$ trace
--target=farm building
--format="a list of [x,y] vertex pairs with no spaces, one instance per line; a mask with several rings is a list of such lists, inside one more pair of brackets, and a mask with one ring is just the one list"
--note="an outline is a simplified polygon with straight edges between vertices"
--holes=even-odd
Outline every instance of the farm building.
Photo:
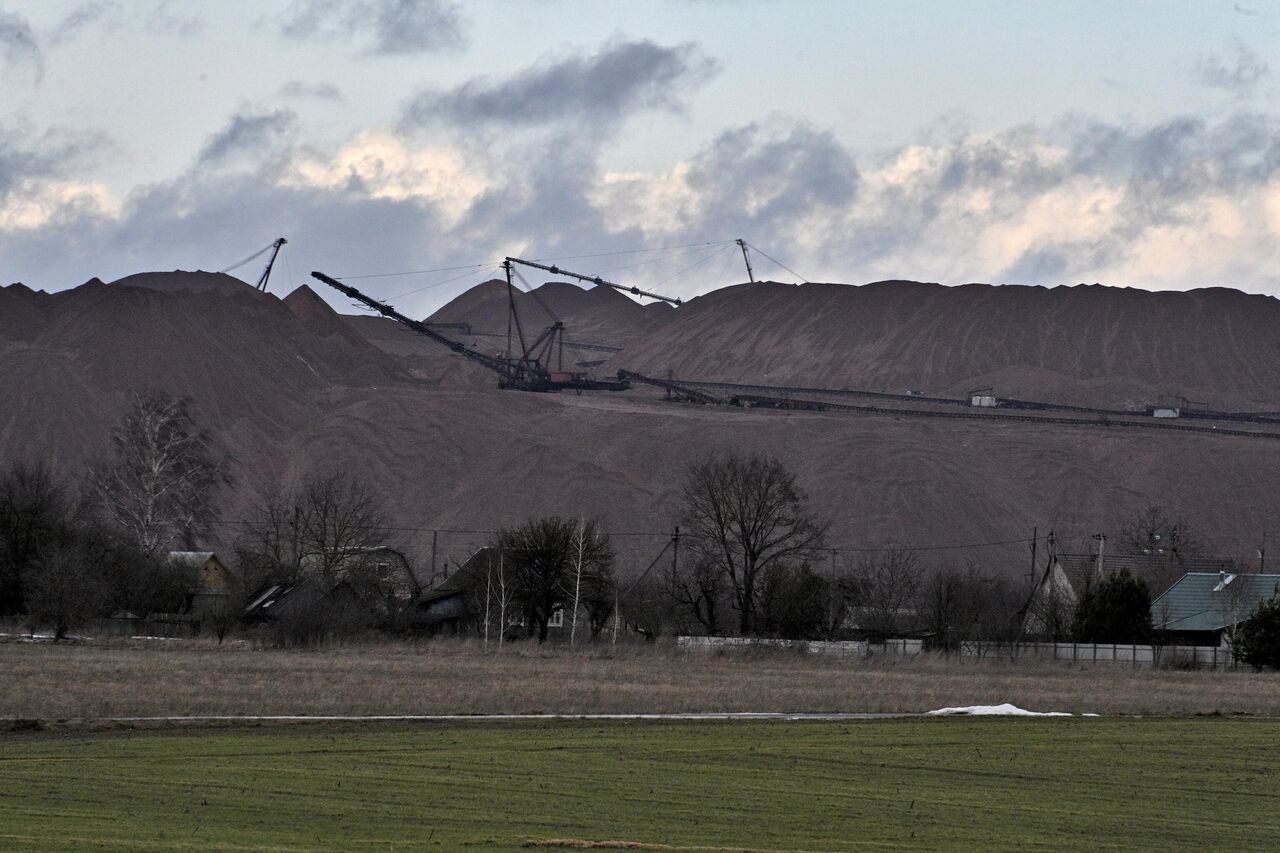
[[1209,646],[1226,646],[1238,626],[1247,620],[1260,603],[1280,594],[1280,574],[1235,574],[1220,570],[1216,572],[1189,572],[1152,603],[1152,625],[1173,644]]

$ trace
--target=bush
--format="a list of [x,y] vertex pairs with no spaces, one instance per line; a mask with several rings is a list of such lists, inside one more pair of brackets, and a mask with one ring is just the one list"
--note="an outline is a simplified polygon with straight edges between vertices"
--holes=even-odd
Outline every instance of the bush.
[[1261,602],[1248,620],[1237,631],[1235,643],[1235,653],[1238,659],[1258,670],[1265,668],[1280,669],[1280,599],[1273,599]]
[[1077,606],[1073,627],[1073,635],[1076,642],[1093,643],[1145,643],[1151,638],[1151,596],[1145,581],[1133,577],[1126,569],[1107,578],[1088,590]]

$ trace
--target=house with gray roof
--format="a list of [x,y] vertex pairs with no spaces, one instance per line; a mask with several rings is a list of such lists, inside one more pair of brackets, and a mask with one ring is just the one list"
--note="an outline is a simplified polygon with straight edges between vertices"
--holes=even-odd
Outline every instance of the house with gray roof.
[[1218,572],[1189,572],[1152,603],[1152,626],[1172,644],[1226,646],[1238,627],[1248,619],[1260,603],[1280,594],[1280,574]]

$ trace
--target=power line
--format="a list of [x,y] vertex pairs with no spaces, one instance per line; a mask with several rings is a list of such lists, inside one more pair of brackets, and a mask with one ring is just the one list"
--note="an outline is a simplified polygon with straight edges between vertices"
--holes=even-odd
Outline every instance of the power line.
[[[1029,537],[1017,539],[971,543],[929,544],[850,545],[823,546],[822,551],[852,552],[927,551],[956,550],[1028,544],[1032,541]],[[382,530],[397,532],[428,532],[464,535],[495,535],[503,531],[499,529],[452,529],[422,526],[383,526]],[[605,531],[611,537],[671,537],[671,530],[658,531]],[[266,523],[262,520],[244,519],[213,519],[211,523],[231,525],[253,525]],[[706,538],[697,534],[682,532],[682,538],[693,540]]]

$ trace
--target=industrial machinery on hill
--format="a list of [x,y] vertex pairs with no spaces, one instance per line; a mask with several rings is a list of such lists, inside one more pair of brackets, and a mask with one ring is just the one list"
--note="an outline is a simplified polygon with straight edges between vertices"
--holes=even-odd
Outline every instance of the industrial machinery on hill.
[[311,276],[364,305],[497,374],[500,388],[529,391],[547,392],[568,389],[580,391],[591,390],[626,390],[630,383],[612,380],[597,380],[582,372],[553,371],[549,367],[551,353],[562,338],[563,323],[556,322],[516,357],[490,355],[471,348],[440,333],[426,324],[403,315],[390,306],[364,294],[357,289],[321,272],[315,271]]
[[[617,350],[603,345],[582,345],[564,340],[565,326],[544,303],[543,307],[554,321],[530,342],[526,337],[514,299],[513,265],[518,263],[648,297],[679,304],[680,300],[660,295],[516,258],[508,258],[503,263],[508,286],[508,315],[507,346],[505,355],[488,355],[440,333],[439,329],[463,324],[430,324],[407,317],[389,305],[366,295],[355,288],[319,271],[312,272],[313,277],[377,312],[446,347],[458,354],[498,374],[500,388],[526,391],[551,392],[562,390],[587,391],[602,390],[611,391],[626,390],[631,384],[625,379],[597,379],[582,371],[564,370],[564,347],[584,347],[601,350]],[[513,344],[518,342],[518,348],[513,350]]]

